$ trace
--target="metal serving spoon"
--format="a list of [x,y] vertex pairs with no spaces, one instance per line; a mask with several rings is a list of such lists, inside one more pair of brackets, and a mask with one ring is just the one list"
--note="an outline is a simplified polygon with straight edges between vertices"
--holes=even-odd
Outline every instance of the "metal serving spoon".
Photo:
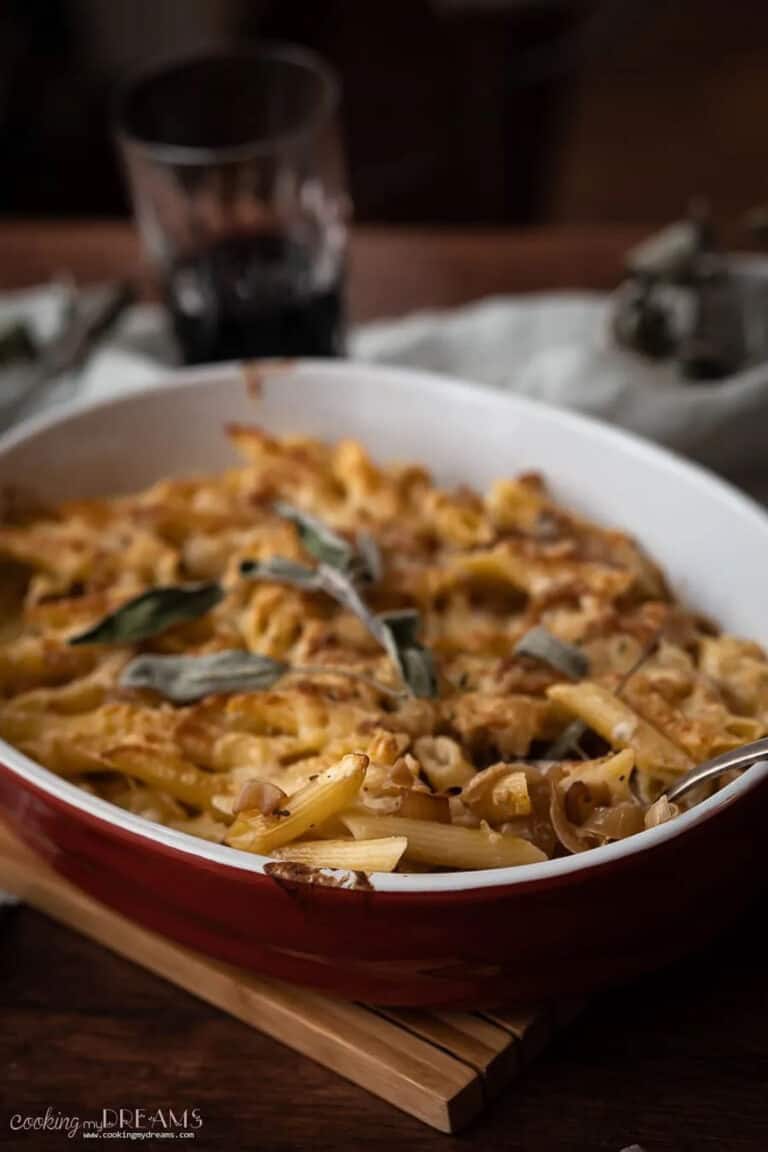
[[[4,396],[0,371],[0,432],[24,414],[30,401],[37,397],[64,374],[81,368],[95,347],[112,329],[125,310],[135,300],[135,289],[129,281],[121,281],[87,293],[76,293],[73,288],[60,331],[41,347],[36,359],[31,362],[23,362],[17,371],[21,381],[11,378],[11,398]],[[12,372],[12,365],[5,370]]]
[[747,769],[761,760],[768,760],[768,738],[763,738],[722,754],[694,767],[673,783],[664,793],[668,801],[674,801],[695,786],[705,781],[715,779],[731,769]]

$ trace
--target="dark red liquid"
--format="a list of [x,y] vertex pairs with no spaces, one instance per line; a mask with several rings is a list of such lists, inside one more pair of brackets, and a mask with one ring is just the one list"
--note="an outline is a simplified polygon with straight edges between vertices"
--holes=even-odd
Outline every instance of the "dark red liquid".
[[232,236],[175,263],[167,283],[168,303],[184,361],[188,364],[257,357],[335,356],[341,354],[343,343],[343,306],[341,278],[318,286],[309,251],[298,243],[278,234]]

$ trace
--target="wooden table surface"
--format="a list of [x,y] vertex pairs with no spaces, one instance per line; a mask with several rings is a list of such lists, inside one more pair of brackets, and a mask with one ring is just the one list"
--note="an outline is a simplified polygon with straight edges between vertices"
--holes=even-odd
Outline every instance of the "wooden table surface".
[[[10,1115],[53,1111],[91,1117],[103,1107],[200,1108],[205,1122],[193,1146],[202,1149],[344,1152],[365,1148],[369,1152],[507,1149],[516,1152],[615,1152],[636,1142],[649,1152],[764,1152],[768,1145],[768,977],[763,906],[756,907],[707,949],[670,970],[596,997],[590,1007],[468,1132],[453,1138],[439,1135],[321,1068],[27,909],[0,910],[0,1145],[15,1149],[63,1149],[65,1136],[11,1133]],[[422,306],[444,306],[493,292],[611,286],[619,273],[621,252],[635,235],[627,230],[550,231],[516,234],[362,229],[354,235],[351,280],[352,314],[357,320]],[[0,224],[0,288],[21,287],[68,269],[84,281],[115,275],[137,264],[137,250],[130,230],[123,224],[46,225]],[[659,898],[674,900],[674,876]]]
[[[636,228],[532,230],[524,233],[487,230],[463,231],[368,227],[355,230],[351,244],[349,302],[352,321],[397,315],[415,308],[451,306],[486,295],[518,291],[538,291],[573,287],[608,288],[615,285],[620,274],[622,253],[639,236]],[[83,282],[109,278],[140,269],[139,247],[132,228],[123,222],[81,222],[77,224],[22,221],[0,223],[0,291],[38,284],[62,272],[72,271]]]

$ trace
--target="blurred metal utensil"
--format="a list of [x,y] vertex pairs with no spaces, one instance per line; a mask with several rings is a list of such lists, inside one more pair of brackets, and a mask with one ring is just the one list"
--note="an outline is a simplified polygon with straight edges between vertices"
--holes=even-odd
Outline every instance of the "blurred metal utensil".
[[670,802],[677,800],[688,791],[700,783],[718,778],[727,772],[736,769],[747,769],[762,760],[768,760],[768,738],[763,738],[727,752],[696,766],[677,780],[663,793]]
[[4,365],[12,365],[36,360],[39,355],[39,348],[28,323],[22,319],[17,319],[4,326],[0,334],[0,371]]
[[692,328],[680,345],[678,352],[681,369],[685,377],[698,381],[719,380],[738,371],[746,363],[746,350],[744,304],[733,276],[727,269],[723,260],[708,271],[702,270],[693,288],[694,316]]
[[668,225],[633,247],[625,255],[625,266],[631,275],[655,280],[662,279],[676,283],[687,282],[698,252],[699,236],[695,223],[689,218]]
[[7,402],[0,401],[0,427],[6,428],[18,418],[34,398],[39,398],[46,388],[52,385],[65,373],[76,370],[83,365],[94,348],[112,329],[123,312],[135,299],[135,289],[129,281],[109,285],[95,293],[74,295],[65,309],[65,317],[58,334],[41,347],[36,358],[25,357],[17,370],[22,372],[22,379]]
[[627,278],[615,295],[613,330],[617,343],[647,357],[659,360],[674,357],[684,378],[698,382],[719,380],[745,367],[748,362],[746,307],[739,279],[734,275],[728,255],[719,250],[708,204],[699,198],[690,204],[687,218],[666,227],[630,250],[626,255]]

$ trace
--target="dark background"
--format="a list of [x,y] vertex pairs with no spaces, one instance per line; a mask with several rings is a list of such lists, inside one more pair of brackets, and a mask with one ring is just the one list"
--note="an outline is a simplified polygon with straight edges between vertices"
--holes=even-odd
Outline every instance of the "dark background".
[[656,222],[677,216],[692,193],[707,195],[718,218],[734,223],[747,208],[768,198],[768,141],[764,121],[768,100],[768,4],[763,0],[409,0],[5,0],[0,0],[0,213],[7,215],[115,216],[128,210],[110,139],[109,104],[116,82],[131,69],[153,58],[228,39],[264,37],[299,41],[325,54],[341,73],[352,192],[358,219],[368,221],[535,224],[609,221]]

